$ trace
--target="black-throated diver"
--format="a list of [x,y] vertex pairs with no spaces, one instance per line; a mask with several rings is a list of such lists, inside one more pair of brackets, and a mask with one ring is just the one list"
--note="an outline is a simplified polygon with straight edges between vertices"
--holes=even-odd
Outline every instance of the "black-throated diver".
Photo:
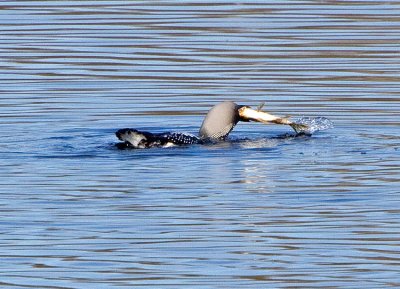
[[198,136],[177,132],[153,133],[141,131],[129,128],[121,129],[116,132],[116,136],[122,143],[117,144],[117,148],[140,148],[167,147],[175,145],[204,144],[202,143],[225,140],[229,134],[239,121],[255,121],[265,123],[285,124],[291,126],[297,133],[301,133],[307,128],[307,124],[292,122],[286,117],[280,117],[261,111],[261,108],[257,110],[252,109],[248,106],[239,105],[231,101],[226,101],[216,105],[209,110],[200,128]]

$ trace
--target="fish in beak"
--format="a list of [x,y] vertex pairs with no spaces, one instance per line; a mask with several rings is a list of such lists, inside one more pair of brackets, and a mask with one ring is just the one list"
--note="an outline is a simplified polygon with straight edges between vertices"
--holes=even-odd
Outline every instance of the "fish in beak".
[[282,117],[273,115],[266,112],[261,111],[262,105],[256,110],[255,110],[247,106],[242,106],[244,107],[239,108],[239,115],[242,121],[253,121],[260,122],[266,124],[271,124],[269,123],[288,125],[292,127],[296,133],[300,134],[306,132],[308,127],[306,124],[302,124],[291,121],[289,116]]

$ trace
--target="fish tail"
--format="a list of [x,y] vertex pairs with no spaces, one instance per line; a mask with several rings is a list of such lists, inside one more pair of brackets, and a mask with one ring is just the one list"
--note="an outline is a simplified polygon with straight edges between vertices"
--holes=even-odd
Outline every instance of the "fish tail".
[[304,124],[303,124],[292,122],[293,123],[289,124],[297,134],[306,133],[308,131],[309,127],[308,125]]

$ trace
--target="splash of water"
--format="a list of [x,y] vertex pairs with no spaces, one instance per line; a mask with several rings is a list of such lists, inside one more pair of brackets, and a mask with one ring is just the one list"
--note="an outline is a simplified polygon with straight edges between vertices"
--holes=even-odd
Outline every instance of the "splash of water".
[[295,121],[296,127],[292,127],[295,129],[296,133],[303,134],[308,134],[310,135],[316,132],[326,130],[332,128],[333,128],[333,123],[328,118],[322,117],[302,117]]

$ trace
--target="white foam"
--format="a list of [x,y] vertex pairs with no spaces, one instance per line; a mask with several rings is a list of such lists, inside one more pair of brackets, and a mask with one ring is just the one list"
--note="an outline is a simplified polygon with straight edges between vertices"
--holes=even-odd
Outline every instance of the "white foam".
[[316,132],[326,130],[332,128],[333,128],[333,122],[328,119],[324,117],[302,117],[294,122],[297,124],[304,125],[306,126],[296,131],[299,133],[312,134]]

